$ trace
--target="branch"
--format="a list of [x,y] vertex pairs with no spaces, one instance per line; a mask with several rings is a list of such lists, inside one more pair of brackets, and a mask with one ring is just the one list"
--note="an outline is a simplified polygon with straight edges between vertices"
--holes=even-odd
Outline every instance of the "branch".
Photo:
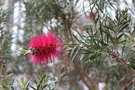
[[123,56],[122,58],[118,52],[107,51],[108,55],[109,54],[119,62],[124,64],[122,65],[124,65],[131,70],[133,74],[135,74],[135,70],[134,69],[129,63],[130,62],[126,62],[128,61],[123,58]]
[[84,72],[83,71],[81,67],[79,66],[81,65],[79,65],[75,63],[73,64],[75,68],[80,76],[82,80],[86,85],[89,89],[89,90],[94,89],[96,89],[94,82],[94,81],[87,76],[85,75],[88,75]]

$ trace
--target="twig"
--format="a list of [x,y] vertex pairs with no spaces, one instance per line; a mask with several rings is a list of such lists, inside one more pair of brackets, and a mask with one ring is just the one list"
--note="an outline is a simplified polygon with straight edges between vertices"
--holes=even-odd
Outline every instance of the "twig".
[[133,72],[134,75],[135,73],[134,67],[133,69],[132,67],[123,57],[122,58],[118,52],[107,51],[108,55],[109,54],[119,62],[123,63],[123,64]]
[[[86,77],[86,74],[84,74],[84,72],[82,71],[82,68],[78,64],[76,64],[75,63],[73,64],[79,75],[79,74],[82,80],[86,85],[89,88],[89,90],[96,88],[95,85],[93,84],[93,81],[91,82],[90,78],[89,79]],[[91,82],[90,84],[89,82]],[[90,81],[89,80],[90,80]],[[88,81],[89,81],[89,82]]]
[[78,43],[61,43],[64,45],[81,45]]

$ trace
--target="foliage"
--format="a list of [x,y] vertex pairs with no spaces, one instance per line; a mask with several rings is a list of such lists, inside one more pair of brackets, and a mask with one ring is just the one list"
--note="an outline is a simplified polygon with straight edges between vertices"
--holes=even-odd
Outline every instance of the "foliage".
[[0,83],[3,79],[4,80],[9,83],[2,82],[4,83],[1,83],[0,88],[2,90],[19,90],[17,89],[22,90],[29,90],[31,88],[34,90],[44,90],[42,89],[50,90],[54,90],[54,86],[53,83],[49,83],[48,81],[50,80],[49,77],[48,78],[45,74],[42,78],[39,74],[38,77],[38,79],[33,81],[35,81],[35,83],[31,83],[31,80],[24,80],[24,78],[23,78],[20,80],[13,80],[18,83],[16,83],[17,85],[17,87],[15,87],[14,82],[8,82],[9,78],[10,77],[2,77]]
[[[83,90],[85,86],[91,90],[98,90],[98,84],[101,82],[105,83],[105,89],[117,90],[121,89],[125,90],[128,89],[133,90],[135,85],[134,86],[135,68],[135,59],[134,57],[135,53],[134,44],[135,40],[134,37],[135,33],[134,24],[134,17],[132,13],[133,9],[129,7],[129,8],[122,9],[119,7],[120,1],[110,0],[54,0],[10,0],[15,2],[12,5],[19,4],[18,8],[20,11],[18,12],[12,11],[18,7],[8,6],[13,8],[8,10],[10,11],[1,9],[0,12],[0,89],[6,90],[10,90],[17,89],[13,83],[17,81],[18,88],[24,90],[28,90],[30,87],[34,90],[41,90],[45,88],[49,90],[60,89],[65,90],[66,87],[70,90]],[[55,34],[62,39],[63,45],[65,45],[65,51],[61,54],[63,55],[58,62],[54,63],[53,66],[46,65],[38,66],[33,64],[29,62],[29,55],[17,55],[17,50],[15,52],[10,49],[12,45],[13,39],[18,39],[16,45],[21,48],[28,49],[28,43],[31,37],[32,37],[45,32],[46,31],[57,33]],[[23,31],[25,32],[23,36],[23,42],[19,41],[20,34],[15,38],[14,35],[15,30],[12,30],[16,25],[18,32]],[[16,80],[15,76],[25,74],[30,75],[31,79],[21,80]],[[92,15],[95,10],[98,14],[98,18],[94,18],[90,21],[87,20],[87,14],[92,13]],[[56,80],[55,85],[49,83],[50,78],[46,76],[51,74]],[[20,15],[17,25],[14,24],[15,20],[14,17],[16,12]],[[37,74],[42,76],[38,76],[38,79],[36,79]],[[24,19],[23,24],[21,22],[22,19]],[[114,12],[114,15],[110,15],[113,14],[109,12]],[[24,5],[25,9],[22,11]],[[32,79],[34,82],[30,83]]]

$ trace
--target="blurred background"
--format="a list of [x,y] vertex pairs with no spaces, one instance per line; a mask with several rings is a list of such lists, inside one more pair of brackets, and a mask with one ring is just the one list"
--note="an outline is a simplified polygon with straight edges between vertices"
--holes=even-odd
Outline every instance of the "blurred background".
[[[135,37],[134,39],[135,31],[135,0],[0,0],[0,90],[135,90],[135,52],[134,48],[135,44]],[[23,55],[19,53],[19,48],[28,49],[29,47],[29,41],[31,37],[44,33],[48,33],[49,32],[57,33],[57,37],[61,38],[64,46],[64,51],[62,54],[61,58],[55,60],[55,62],[44,65],[36,65],[31,62],[29,55]],[[46,81],[43,83],[41,83],[42,79],[40,78],[46,75]],[[44,89],[42,88],[37,88],[42,86],[41,84],[46,85]],[[38,79],[38,83],[34,82]]]

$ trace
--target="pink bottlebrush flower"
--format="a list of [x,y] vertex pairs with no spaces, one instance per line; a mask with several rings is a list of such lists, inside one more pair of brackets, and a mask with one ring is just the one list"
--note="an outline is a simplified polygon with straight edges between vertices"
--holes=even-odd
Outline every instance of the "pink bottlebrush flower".
[[29,46],[32,53],[31,57],[31,61],[37,64],[46,64],[50,62],[53,62],[55,59],[56,58],[60,57],[60,55],[63,49],[62,46],[61,40],[60,38],[56,38],[55,35],[56,34],[51,33],[47,33],[49,34],[44,34],[38,35],[30,39],[30,41]]
[[86,15],[88,20],[91,21],[94,17],[94,19],[98,18],[98,12],[93,12],[91,13],[90,13]]

